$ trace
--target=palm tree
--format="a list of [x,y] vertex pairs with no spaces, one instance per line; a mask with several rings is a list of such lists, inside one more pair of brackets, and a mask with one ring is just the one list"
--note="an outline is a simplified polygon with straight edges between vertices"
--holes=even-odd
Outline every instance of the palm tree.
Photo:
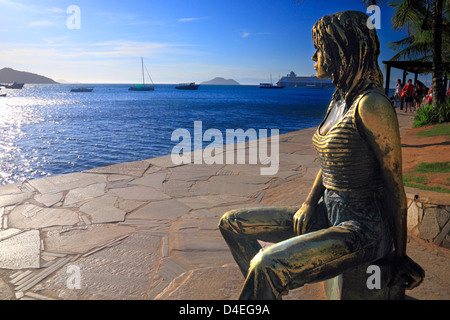
[[[429,17],[429,11],[425,9],[425,12],[416,13],[413,18],[412,16],[413,21],[408,21],[408,36],[401,40],[389,43],[389,45],[394,51],[398,51],[391,60],[412,59],[419,61],[432,61],[432,49],[433,36],[431,28],[431,23]],[[444,10],[442,28],[442,56],[444,62],[450,62],[450,31],[449,6],[444,6]],[[401,23],[397,21],[393,21],[394,28],[400,29]],[[391,5],[396,8],[399,4],[396,3]]]
[[432,7],[432,32],[433,36],[432,43],[432,67],[433,77],[432,81],[433,85],[433,105],[436,106],[441,103],[445,102],[445,90],[443,76],[443,71],[442,44],[442,40],[443,0],[434,0]]
[[[408,37],[390,44],[394,51],[401,50],[390,60],[397,60],[406,58],[421,61],[432,61],[433,105],[436,105],[445,101],[444,72],[444,62],[450,62],[450,33],[449,2],[442,0],[392,0],[388,5],[396,9],[395,13],[391,19],[394,30],[408,29]],[[380,4],[384,1],[371,0],[363,1],[366,5],[373,4]],[[429,18],[431,14],[431,22]]]

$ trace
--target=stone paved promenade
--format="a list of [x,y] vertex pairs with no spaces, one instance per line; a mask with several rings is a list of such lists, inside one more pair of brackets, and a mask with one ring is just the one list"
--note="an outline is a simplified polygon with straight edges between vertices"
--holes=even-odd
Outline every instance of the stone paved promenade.
[[[302,205],[319,168],[311,142],[314,129],[307,129],[280,136],[280,169],[273,177],[260,175],[261,165],[174,165],[169,156],[99,168],[82,172],[34,180],[0,187],[0,299],[194,299],[207,300],[236,298],[244,279],[235,264],[217,227],[221,215],[232,208],[280,205]],[[449,270],[449,251],[411,238],[407,252],[425,268],[428,276],[422,286],[407,293],[410,298],[425,299],[450,299]],[[292,291],[285,299],[324,299],[322,282]],[[398,114],[402,127],[411,123],[412,116]]]

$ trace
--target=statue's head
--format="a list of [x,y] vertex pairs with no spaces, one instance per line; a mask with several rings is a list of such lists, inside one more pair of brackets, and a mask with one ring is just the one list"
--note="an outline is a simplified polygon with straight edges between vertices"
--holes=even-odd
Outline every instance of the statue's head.
[[313,43],[317,51],[312,58],[316,63],[317,76],[323,78],[331,78],[337,89],[345,92],[346,100],[368,87],[382,87],[383,83],[383,77],[377,61],[380,51],[380,45],[375,28],[369,28],[367,22],[369,18],[365,13],[358,11],[343,11],[323,17],[316,22],[312,30]]

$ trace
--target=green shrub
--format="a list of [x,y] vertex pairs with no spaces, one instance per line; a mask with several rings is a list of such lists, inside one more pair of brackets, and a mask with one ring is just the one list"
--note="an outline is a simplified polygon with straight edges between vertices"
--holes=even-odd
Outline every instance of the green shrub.
[[419,127],[438,123],[449,122],[450,120],[450,101],[445,102],[435,107],[428,104],[419,108],[416,115],[414,119],[413,127]]

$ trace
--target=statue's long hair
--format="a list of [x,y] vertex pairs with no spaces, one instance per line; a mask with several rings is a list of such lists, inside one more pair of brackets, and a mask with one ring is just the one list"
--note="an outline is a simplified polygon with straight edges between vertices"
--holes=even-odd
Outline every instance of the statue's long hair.
[[355,98],[364,91],[369,89],[383,86],[383,76],[377,61],[380,51],[380,43],[375,28],[369,28],[367,24],[369,17],[365,13],[358,11],[343,11],[331,15],[325,16],[315,23],[312,32],[314,46],[321,49],[324,58],[325,68],[331,75],[333,83],[336,85],[336,90],[333,96],[333,100],[345,99],[348,109]]

